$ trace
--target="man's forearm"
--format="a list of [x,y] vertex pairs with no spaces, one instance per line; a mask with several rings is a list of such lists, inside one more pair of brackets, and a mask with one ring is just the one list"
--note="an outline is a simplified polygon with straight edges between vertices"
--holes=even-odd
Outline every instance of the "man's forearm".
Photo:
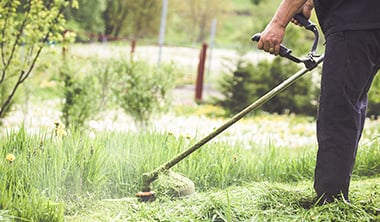
[[310,10],[314,8],[314,1],[312,0],[308,0],[305,2],[305,6],[303,7],[308,7]]
[[271,22],[272,23],[276,24],[284,28],[286,27],[293,17],[293,16],[299,12],[302,7],[306,4],[313,4],[313,0],[283,0],[280,5],[272,19]]

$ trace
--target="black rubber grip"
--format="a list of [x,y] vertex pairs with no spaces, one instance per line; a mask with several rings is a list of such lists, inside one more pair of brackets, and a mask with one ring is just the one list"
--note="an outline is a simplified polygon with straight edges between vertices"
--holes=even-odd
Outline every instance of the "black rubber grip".
[[[289,49],[281,44],[280,46],[280,50],[279,55],[283,57],[285,57],[291,53],[292,52],[291,49]],[[253,41],[254,41],[258,42],[260,40],[261,34],[262,33],[257,33],[253,35],[251,39]]]
[[302,26],[309,30],[310,30],[315,27],[315,24],[311,22],[305,17],[301,14],[297,14],[294,16],[294,20],[295,18],[300,24]]

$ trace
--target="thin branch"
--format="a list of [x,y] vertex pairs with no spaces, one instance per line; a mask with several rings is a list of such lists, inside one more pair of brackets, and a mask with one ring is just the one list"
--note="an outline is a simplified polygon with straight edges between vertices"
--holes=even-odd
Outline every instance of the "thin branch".
[[35,47],[33,44],[32,46],[28,48],[27,52],[25,54],[24,59],[24,63],[28,65],[30,64],[30,58],[32,58],[34,53],[34,47]]
[[5,111],[8,107],[18,88],[21,84],[20,79],[24,72],[25,71],[21,71],[21,73],[19,79],[15,85],[14,86],[11,92],[6,100],[5,100],[0,109],[0,118],[2,118]]
[[21,40],[21,36],[23,33],[24,29],[27,22],[28,14],[29,16],[29,11],[28,11],[20,27],[19,31],[17,35],[14,43],[10,54],[8,59],[4,65],[5,65],[3,70],[2,71],[2,76],[0,80],[0,84],[1,83],[4,81],[6,73],[7,70],[10,65],[14,55],[17,47],[19,43],[20,38]]
[[[7,30],[8,26],[9,17],[10,11],[10,4],[8,1],[9,7],[7,11],[6,11],[7,13],[3,16],[5,17],[3,29],[1,31],[1,40],[2,38],[1,47],[1,59],[3,63],[4,66],[5,64],[5,57],[4,46],[5,30]],[[7,6],[8,5],[4,6],[7,7]]]
[[[11,10],[7,10],[7,14],[4,15],[5,18],[3,27],[1,32],[2,36],[1,48],[1,52],[2,62],[5,67],[6,62],[5,64],[5,54],[4,49],[5,41],[4,43],[5,33],[7,28],[9,16],[10,13],[8,12]],[[3,80],[3,77],[2,78]]]
[[[41,45],[38,50],[27,72],[26,72],[24,77],[20,79],[20,83],[24,82],[29,76],[34,67],[41,52],[43,48],[43,45]],[[64,7],[62,6],[54,19],[51,24],[52,24],[49,28],[49,29],[42,41],[43,43],[47,41],[51,32],[52,32],[52,28],[54,23],[56,23],[60,15],[63,13]]]
[[29,76],[35,65],[41,52],[43,48],[43,46],[44,45],[40,46],[36,54],[33,59],[31,64],[27,72],[25,74],[24,70],[20,75],[20,78],[18,82],[21,83],[25,81]]

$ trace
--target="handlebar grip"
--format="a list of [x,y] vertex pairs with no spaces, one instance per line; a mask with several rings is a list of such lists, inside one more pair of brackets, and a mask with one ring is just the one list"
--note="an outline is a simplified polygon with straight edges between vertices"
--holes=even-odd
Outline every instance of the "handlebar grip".
[[315,24],[311,22],[303,15],[299,13],[294,16],[294,20],[295,19],[299,22],[301,26],[305,27],[305,29],[312,30],[315,26]]
[[[289,49],[281,44],[280,47],[279,55],[283,57],[286,57],[292,52],[291,49]],[[258,41],[260,40],[261,34],[262,33],[257,33],[253,35],[251,39],[253,41],[259,42]]]
[[261,34],[262,33],[257,33],[255,34],[251,37],[252,42],[253,41],[259,42],[258,41],[260,40]]

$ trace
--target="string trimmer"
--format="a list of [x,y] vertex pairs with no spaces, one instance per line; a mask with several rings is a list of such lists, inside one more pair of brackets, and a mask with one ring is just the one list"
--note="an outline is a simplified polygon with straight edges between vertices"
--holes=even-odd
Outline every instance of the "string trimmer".
[[[144,173],[142,176],[142,191],[136,195],[142,201],[151,201],[155,199],[155,193],[151,189],[151,183],[156,180],[159,176],[163,174],[180,181],[182,186],[178,192],[179,194],[186,195],[194,192],[194,185],[191,180],[181,175],[180,175],[168,170],[172,167],[201,147],[252,111],[259,107],[283,91],[306,73],[312,70],[320,64],[323,60],[323,56],[316,55],[316,51],[319,39],[319,34],[315,24],[309,21],[301,15],[296,15],[295,17],[300,23],[304,27],[314,33],[314,42],[308,55],[304,58],[299,58],[292,55],[292,51],[281,44],[279,56],[287,58],[296,63],[303,63],[305,67],[297,72],[268,92],[266,94],[238,113],[229,120],[216,129],[199,141],[173,158],[149,173]],[[259,41],[261,35],[258,33],[252,36],[252,41]]]

